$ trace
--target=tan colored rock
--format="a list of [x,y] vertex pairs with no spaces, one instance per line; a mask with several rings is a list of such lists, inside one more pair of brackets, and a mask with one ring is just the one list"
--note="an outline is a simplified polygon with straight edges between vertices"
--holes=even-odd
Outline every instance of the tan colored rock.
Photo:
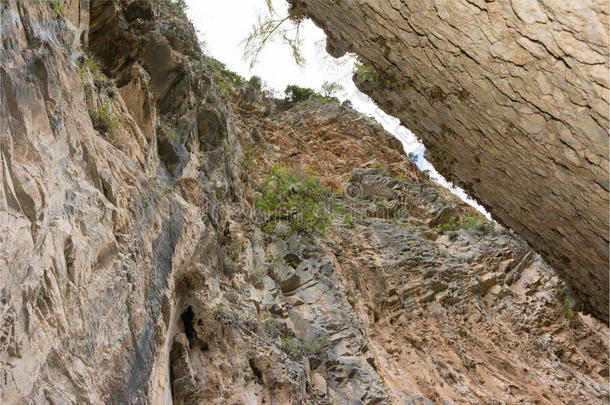
[[[164,2],[137,0],[79,2],[8,1],[0,9],[2,37],[0,52],[0,404],[38,404],[308,404],[315,405],[429,403],[429,398],[488,403],[495,396],[509,403],[520,401],[602,403],[607,397],[607,327],[580,313],[578,302],[566,300],[563,283],[516,236],[498,231],[459,230],[456,235],[434,236],[450,216],[474,215],[474,211],[422,174],[404,154],[397,141],[375,123],[347,107],[310,102],[293,106],[229,87],[234,106],[215,83],[219,79],[198,49],[195,32],[181,11]],[[269,167],[278,160],[299,170],[311,165],[332,189],[354,187],[363,193],[342,193],[353,220],[335,217],[326,238],[303,235],[281,238],[264,232],[252,206]],[[387,168],[370,168],[383,159]],[[92,57],[101,58],[99,70]]]
[[[608,245],[609,237],[608,206],[608,116],[609,112],[608,11],[606,1],[515,0],[509,1],[399,1],[391,0],[349,1],[299,0],[306,8],[308,15],[327,32],[327,48],[349,50],[357,54],[379,74],[367,73],[354,76],[356,84],[387,112],[397,117],[425,143],[430,160],[443,175],[461,186],[480,201],[496,218],[516,231],[556,267],[587,308],[608,322]],[[334,43],[349,44],[338,48]]]

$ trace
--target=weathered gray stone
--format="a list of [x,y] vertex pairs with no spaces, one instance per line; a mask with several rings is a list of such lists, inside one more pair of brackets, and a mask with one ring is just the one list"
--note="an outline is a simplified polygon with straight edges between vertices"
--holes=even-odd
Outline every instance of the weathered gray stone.
[[[230,87],[225,95],[215,83],[225,79],[216,62],[200,55],[194,30],[183,13],[170,2],[146,0],[36,2],[8,0],[0,8],[0,312],[0,403],[5,404],[160,404],[223,403],[257,405],[268,403],[316,405],[493,402],[603,403],[607,396],[607,327],[577,312],[581,307],[552,271],[517,236],[497,231],[460,230],[456,239],[435,233],[449,216],[474,212],[429,180],[404,154],[397,140],[365,116],[338,104],[310,102],[293,105]],[[327,187],[344,187],[356,162],[369,166],[383,157],[388,168],[355,170],[350,183],[367,194],[346,198],[341,210],[336,192],[323,198],[338,210],[325,236],[295,234],[285,239],[265,233],[252,211],[260,182],[275,161],[315,165]],[[394,218],[361,217],[375,207],[398,215]],[[122,125],[104,124],[104,109]],[[84,57],[102,58],[102,70]],[[250,150],[251,159],[242,160],[241,146]]]
[[589,310],[608,322],[608,249],[609,233],[608,210],[608,126],[609,122],[608,11],[606,1],[518,0],[489,2],[466,0],[393,0],[347,1],[299,0],[315,23],[324,29],[330,43],[348,43],[350,49],[371,66],[370,71],[354,76],[357,86],[369,95],[387,112],[397,117],[423,141],[427,148],[427,156],[443,175],[464,188],[487,208],[495,218],[516,231],[550,262],[576,291]]

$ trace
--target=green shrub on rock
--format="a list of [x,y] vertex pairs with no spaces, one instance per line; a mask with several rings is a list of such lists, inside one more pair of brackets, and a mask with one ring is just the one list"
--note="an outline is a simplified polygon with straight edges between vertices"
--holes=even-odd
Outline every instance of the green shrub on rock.
[[262,185],[263,197],[257,200],[256,205],[266,217],[262,228],[268,232],[286,236],[295,232],[300,234],[311,235],[318,234],[323,236],[331,221],[331,214],[326,204],[327,200],[330,196],[330,192],[322,187],[318,179],[306,174],[297,174],[293,170],[274,165]]
[[[485,218],[474,215],[470,215],[464,214],[461,219],[456,217],[452,216],[447,223],[438,225],[436,230],[442,233],[446,231],[454,232],[460,229],[468,230],[469,229],[473,229],[488,233],[494,231],[494,226],[493,222]],[[454,237],[454,240],[457,236],[457,233]],[[452,236],[450,233],[450,237]]]
[[259,76],[253,75],[248,81],[249,84],[259,91],[262,91],[263,86],[263,82],[262,80]]
[[292,103],[296,103],[307,100],[315,95],[317,93],[313,89],[300,87],[296,85],[288,85],[285,90],[285,94],[286,100]]

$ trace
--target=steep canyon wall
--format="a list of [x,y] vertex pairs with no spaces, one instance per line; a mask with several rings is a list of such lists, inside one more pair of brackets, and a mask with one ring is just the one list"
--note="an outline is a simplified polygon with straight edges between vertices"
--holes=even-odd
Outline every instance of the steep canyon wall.
[[355,75],[356,84],[387,112],[397,117],[425,143],[428,158],[444,176],[464,188],[487,208],[496,219],[515,230],[558,269],[588,310],[608,322],[608,116],[609,112],[608,5],[606,1],[526,0],[497,1],[489,0],[299,0],[308,14],[327,34],[327,51],[337,57],[349,51],[358,55],[364,64]]
[[[0,404],[244,404],[369,405],[451,403],[607,403],[608,327],[572,306],[564,281],[518,235],[484,221],[473,209],[430,180],[405,155],[398,141],[370,118],[328,99],[292,103],[271,99],[201,51],[192,25],[175,2],[148,0],[42,1],[0,0]],[[256,203],[263,196],[270,169],[279,163],[300,173],[317,173],[324,201],[333,212],[327,232],[284,234],[269,228]]]

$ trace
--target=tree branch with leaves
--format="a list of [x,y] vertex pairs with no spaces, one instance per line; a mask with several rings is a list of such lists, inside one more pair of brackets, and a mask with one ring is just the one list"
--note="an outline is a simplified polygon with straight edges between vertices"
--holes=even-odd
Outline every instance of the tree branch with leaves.
[[250,62],[250,67],[254,66],[267,43],[275,38],[279,38],[291,48],[292,54],[295,61],[299,66],[303,66],[306,62],[302,52],[301,24],[306,18],[305,8],[302,3],[296,1],[290,4],[286,16],[282,16],[277,13],[273,5],[272,0],[265,0],[268,14],[259,18],[258,23],[254,25],[250,34],[242,43],[244,47],[244,59]]

